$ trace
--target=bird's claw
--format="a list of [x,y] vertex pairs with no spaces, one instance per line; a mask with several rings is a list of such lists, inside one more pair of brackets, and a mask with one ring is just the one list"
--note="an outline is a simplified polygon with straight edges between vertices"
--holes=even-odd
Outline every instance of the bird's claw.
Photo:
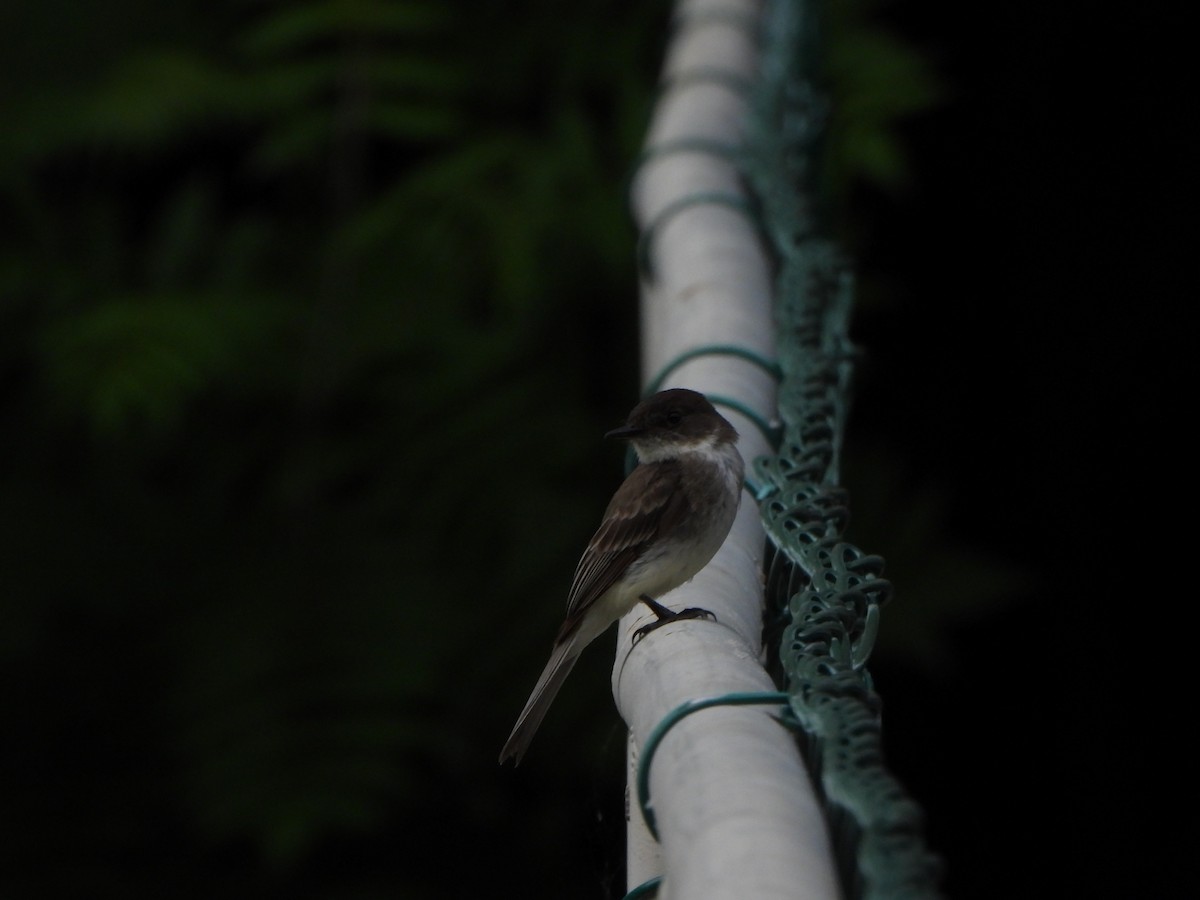
[[632,645],[636,645],[647,634],[663,625],[682,619],[708,619],[715,622],[718,618],[711,611],[701,608],[695,607],[672,612],[669,616],[663,616],[654,621],[642,626],[635,630],[632,636]]

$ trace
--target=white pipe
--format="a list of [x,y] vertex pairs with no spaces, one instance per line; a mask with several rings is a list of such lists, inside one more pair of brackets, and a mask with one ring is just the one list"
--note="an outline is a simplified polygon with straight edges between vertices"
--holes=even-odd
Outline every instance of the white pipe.
[[[618,707],[631,729],[628,864],[629,888],[661,874],[660,899],[713,900],[743,897],[833,900],[839,896],[825,823],[793,736],[773,719],[776,706],[715,707],[687,716],[664,737],[650,767],[650,791],[661,843],[642,824],[635,786],[638,750],[661,719],[685,701],[736,692],[776,690],[760,664],[764,533],[754,499],[746,493],[730,536],[711,563],[691,582],[659,598],[674,609],[697,605],[714,612],[718,621],[684,620],[658,628],[633,648],[631,633],[654,617],[640,607],[620,621],[613,687]],[[775,355],[771,270],[759,237],[745,213],[720,202],[683,206],[653,227],[649,256],[652,272],[642,290],[643,382],[647,383],[686,351],[702,345],[736,345],[771,360]],[[762,11],[758,0],[684,0],[678,7],[682,23],[669,49],[664,76],[675,81],[660,98],[646,141],[649,149],[684,139],[700,139],[736,147],[746,130],[746,98],[721,79],[678,77],[717,70],[749,82],[758,76],[759,59],[752,25]],[[644,163],[633,189],[634,212],[643,231],[681,199],[703,194],[746,196],[733,160],[700,150],[653,155]],[[686,387],[738,400],[768,421],[775,416],[775,379],[757,365],[735,357],[706,354],[677,367],[660,387]],[[747,463],[771,451],[768,441],[747,417],[722,408],[741,435],[739,447]],[[738,27],[726,13],[745,18],[751,29]]]

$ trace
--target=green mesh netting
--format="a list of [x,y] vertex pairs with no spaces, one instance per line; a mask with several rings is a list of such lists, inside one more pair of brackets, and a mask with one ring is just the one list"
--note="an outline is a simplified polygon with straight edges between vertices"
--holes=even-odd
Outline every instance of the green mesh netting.
[[879,557],[868,555],[842,538],[847,521],[846,496],[839,486],[838,461],[847,412],[852,356],[847,327],[853,291],[852,276],[834,244],[820,236],[812,209],[810,177],[825,119],[825,105],[814,79],[817,42],[816,4],[799,0],[768,2],[762,30],[764,79],[755,89],[744,171],[758,203],[762,227],[777,259],[778,352],[782,376],[778,403],[784,432],[777,455],[756,461],[761,511],[768,538],[767,605],[781,617],[780,666],[798,733],[825,807],[844,890],[850,898],[936,898],[940,864],[924,845],[921,811],[882,764],[879,701],[865,666],[873,644],[880,608],[892,594]]

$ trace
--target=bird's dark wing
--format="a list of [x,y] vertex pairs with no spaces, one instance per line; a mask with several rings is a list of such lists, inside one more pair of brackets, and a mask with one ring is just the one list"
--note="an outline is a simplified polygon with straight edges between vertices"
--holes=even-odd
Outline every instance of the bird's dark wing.
[[575,625],[597,599],[616,583],[657,535],[668,530],[687,512],[687,501],[680,488],[680,466],[674,459],[637,466],[617,490],[605,513],[602,523],[592,538],[577,567],[568,598],[567,617],[559,634],[560,640],[574,629]]

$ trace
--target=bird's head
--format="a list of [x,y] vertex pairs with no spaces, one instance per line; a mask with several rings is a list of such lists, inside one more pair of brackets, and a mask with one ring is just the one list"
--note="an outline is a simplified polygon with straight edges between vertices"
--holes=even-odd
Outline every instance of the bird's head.
[[737,439],[737,432],[715,409],[702,393],[686,389],[669,389],[655,394],[640,402],[630,413],[625,424],[607,433],[606,437],[628,440],[633,446],[642,462],[649,462],[699,450],[711,450],[721,443],[734,443]]

